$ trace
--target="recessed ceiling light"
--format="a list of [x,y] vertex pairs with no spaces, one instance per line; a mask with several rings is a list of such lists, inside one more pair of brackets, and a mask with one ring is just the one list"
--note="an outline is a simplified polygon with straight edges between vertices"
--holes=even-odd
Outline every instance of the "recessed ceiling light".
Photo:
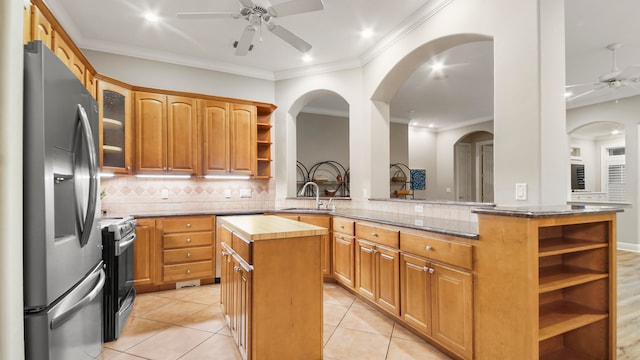
[[616,129],[612,130],[611,133],[612,135],[616,135],[620,133],[620,131]]
[[312,61],[313,59],[309,54],[305,54],[304,56],[303,54],[302,60],[307,63]]
[[433,61],[431,65],[431,68],[433,72],[439,72],[443,71],[444,67],[444,66],[443,62],[439,61]]
[[568,91],[566,92],[565,93],[565,98],[567,98],[573,95],[573,93],[569,91]]
[[435,124],[433,123],[431,123],[427,126],[430,128],[435,128]]
[[150,12],[146,12],[144,15],[144,18],[148,21],[153,22],[157,22],[161,19],[160,18],[159,16],[155,14]]
[[361,30],[361,36],[364,38],[371,38],[374,34],[373,30],[369,28],[368,28]]

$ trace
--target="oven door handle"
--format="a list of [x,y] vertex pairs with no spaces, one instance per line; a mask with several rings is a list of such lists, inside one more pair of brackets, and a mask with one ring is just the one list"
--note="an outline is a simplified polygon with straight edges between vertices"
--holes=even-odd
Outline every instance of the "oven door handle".
[[124,253],[126,249],[133,245],[133,244],[137,237],[135,233],[131,234],[125,238],[119,241],[118,247],[116,250],[116,256],[119,256]]

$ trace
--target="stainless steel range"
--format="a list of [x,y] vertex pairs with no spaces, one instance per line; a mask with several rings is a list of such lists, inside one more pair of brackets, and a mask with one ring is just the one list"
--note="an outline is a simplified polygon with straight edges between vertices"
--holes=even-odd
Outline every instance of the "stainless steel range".
[[134,287],[134,245],[136,237],[135,230],[136,220],[131,217],[123,218],[104,218],[100,221],[102,226],[103,260],[106,266],[106,281],[104,289],[104,341],[108,342],[118,338],[131,312],[136,294]]

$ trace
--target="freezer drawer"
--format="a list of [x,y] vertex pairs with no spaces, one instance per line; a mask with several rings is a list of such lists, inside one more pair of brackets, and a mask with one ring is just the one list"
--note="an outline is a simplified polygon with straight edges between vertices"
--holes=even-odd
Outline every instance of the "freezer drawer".
[[40,312],[25,314],[25,354],[27,360],[63,360],[72,359],[76,360],[95,359],[99,357],[103,348],[103,325],[103,299],[102,290],[105,279],[105,275],[101,261],[88,276],[69,293],[52,306]]

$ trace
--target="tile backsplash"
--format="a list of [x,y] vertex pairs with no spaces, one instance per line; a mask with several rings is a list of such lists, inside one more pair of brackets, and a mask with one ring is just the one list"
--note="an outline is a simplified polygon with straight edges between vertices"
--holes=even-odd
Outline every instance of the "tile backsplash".
[[[273,209],[275,197],[275,186],[271,187],[271,180],[246,180],[238,181],[195,179],[144,179],[132,177],[101,178],[102,206],[103,216],[121,216],[131,214],[155,214],[177,212],[185,212],[233,210],[254,210]],[[248,193],[250,197],[241,197],[241,193]]]

